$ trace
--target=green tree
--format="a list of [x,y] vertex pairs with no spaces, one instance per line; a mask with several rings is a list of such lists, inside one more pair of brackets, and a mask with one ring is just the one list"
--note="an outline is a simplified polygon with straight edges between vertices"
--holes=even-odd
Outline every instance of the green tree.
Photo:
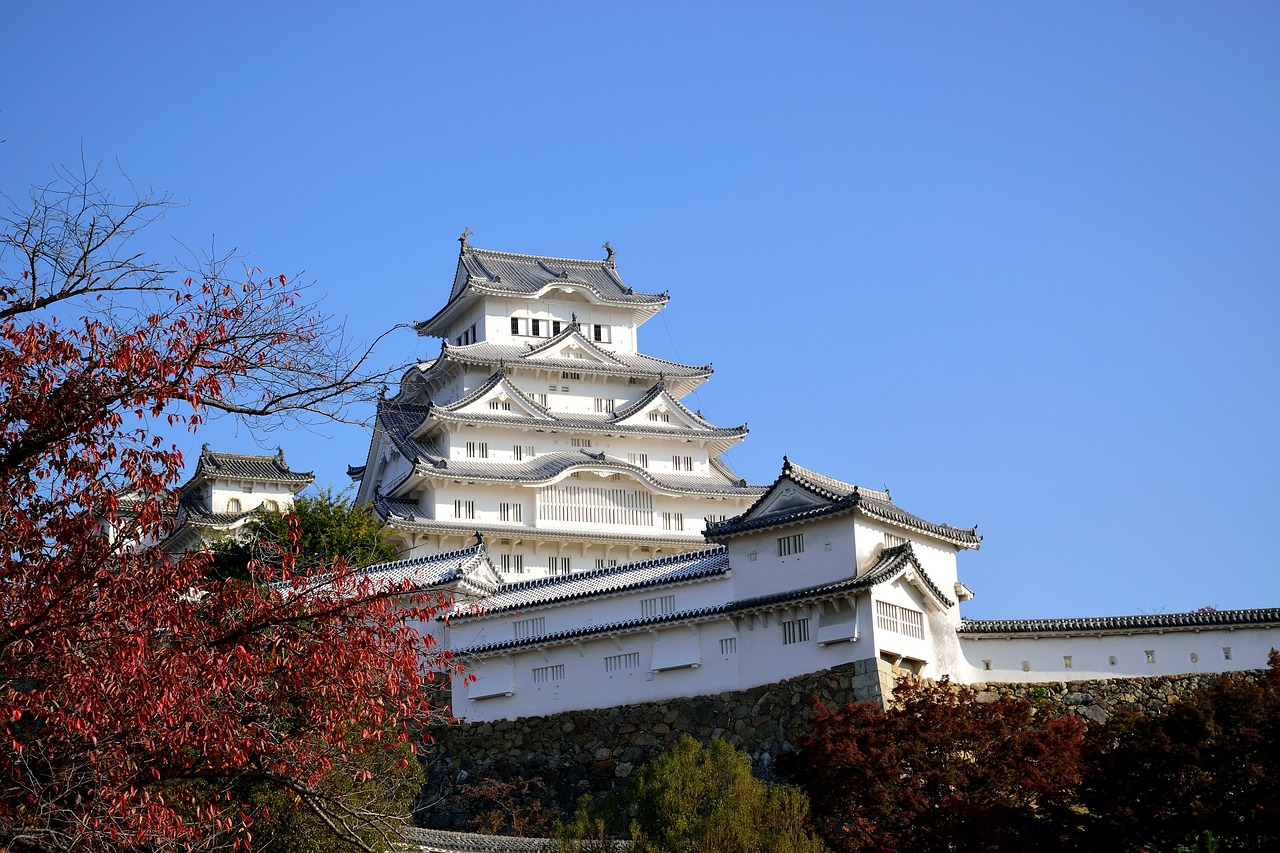
[[629,789],[627,798],[632,814],[633,853],[805,853],[826,849],[810,832],[808,800],[800,789],[784,785],[770,785],[752,776],[749,756],[719,738],[704,746],[688,735],[682,737],[673,750],[643,767]]
[[327,569],[335,560],[342,559],[348,567],[357,568],[397,559],[396,548],[388,542],[383,525],[367,506],[355,506],[344,494],[329,487],[309,489],[297,497],[291,510],[284,514],[260,510],[247,526],[213,544],[213,571],[224,576],[248,579],[252,573],[251,563],[274,563],[283,554],[292,552],[297,570],[305,573]]

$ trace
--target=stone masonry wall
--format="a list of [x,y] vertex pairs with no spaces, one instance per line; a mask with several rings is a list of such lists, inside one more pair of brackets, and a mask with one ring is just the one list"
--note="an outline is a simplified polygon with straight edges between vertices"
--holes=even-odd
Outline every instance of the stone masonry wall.
[[432,730],[436,742],[426,750],[427,778],[422,805],[435,802],[418,813],[417,821],[435,829],[468,828],[471,817],[486,806],[467,796],[462,786],[489,778],[511,781],[541,779],[558,806],[568,812],[583,793],[622,792],[635,770],[669,749],[686,733],[703,742],[719,737],[750,754],[756,773],[770,778],[774,756],[793,747],[804,730],[815,696],[828,706],[878,700],[892,689],[894,674],[886,662],[868,659],[827,670],[743,691],[512,720],[453,725]]
[[[471,816],[492,806],[467,795],[464,786],[490,778],[514,782],[541,779],[546,785],[545,795],[567,813],[583,793],[621,792],[637,769],[673,746],[683,733],[705,742],[719,737],[749,753],[756,774],[771,779],[774,757],[793,748],[806,730],[814,697],[829,706],[880,700],[890,694],[896,677],[905,674],[876,659],[867,659],[828,670],[744,691],[504,721],[450,725],[432,731],[436,743],[426,751],[428,776],[417,822],[436,829],[469,828]],[[1095,721],[1105,720],[1116,708],[1127,707],[1155,714],[1220,676],[1190,674],[1178,676],[1033,684],[970,684],[979,701],[993,701],[1005,695],[1057,707]],[[1254,681],[1262,672],[1234,673],[1231,677]]]

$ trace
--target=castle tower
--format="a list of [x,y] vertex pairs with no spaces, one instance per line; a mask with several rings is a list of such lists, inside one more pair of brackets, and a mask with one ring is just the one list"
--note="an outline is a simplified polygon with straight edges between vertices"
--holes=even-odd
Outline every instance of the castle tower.
[[443,338],[440,354],[409,369],[395,394],[382,399],[366,463],[350,472],[360,483],[357,502],[371,504],[409,557],[438,553],[472,544],[481,533],[490,557],[508,581],[587,570],[701,548],[705,524],[739,514],[764,492],[737,477],[719,457],[747,435],[747,426],[717,427],[680,402],[711,375],[712,367],[683,365],[640,353],[637,330],[667,304],[668,295],[635,291],[620,279],[611,246],[604,260],[576,260],[497,252],[469,246],[465,233],[449,299],[433,317],[414,325],[420,335]]

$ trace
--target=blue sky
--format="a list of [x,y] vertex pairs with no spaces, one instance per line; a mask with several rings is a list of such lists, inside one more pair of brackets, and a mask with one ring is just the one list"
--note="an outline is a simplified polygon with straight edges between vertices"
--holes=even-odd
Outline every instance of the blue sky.
[[[486,249],[596,258],[610,239],[623,277],[637,290],[672,291],[670,306],[641,330],[646,352],[691,363],[715,362],[716,375],[687,402],[720,424],[750,423],[752,435],[727,458],[750,481],[771,482],[783,456],[841,478],[891,490],[901,506],[935,521],[981,526],[983,550],[961,556],[961,575],[978,594],[965,615],[992,618],[1146,613],[1280,605],[1278,544],[1280,376],[1280,7],[1273,3],[553,3],[213,4],[48,2],[10,5],[0,39],[7,86],[0,102],[0,186],[11,197],[80,157],[120,164],[133,180],[187,202],[153,232],[157,252],[173,254],[176,244],[238,246],[268,272],[303,273],[358,337],[431,315],[445,299],[464,225]],[[368,446],[365,432],[337,428],[277,434],[292,464],[340,485]],[[253,451],[249,436],[220,424],[188,443]],[[405,333],[391,340],[386,358],[432,357],[439,344]]]

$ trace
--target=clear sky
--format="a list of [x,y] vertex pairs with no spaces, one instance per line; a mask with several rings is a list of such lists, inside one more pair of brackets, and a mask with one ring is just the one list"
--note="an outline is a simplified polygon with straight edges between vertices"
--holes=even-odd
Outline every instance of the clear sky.
[[[0,188],[13,197],[79,157],[120,164],[133,180],[188,202],[158,227],[156,246],[238,246],[269,273],[304,273],[359,337],[433,314],[446,299],[463,227],[485,249],[597,258],[607,238],[631,287],[672,293],[670,306],[642,329],[642,349],[659,357],[715,365],[716,375],[686,402],[723,426],[749,422],[752,435],[727,458],[751,482],[772,482],[784,456],[833,476],[891,490],[900,506],[934,521],[981,526],[983,550],[960,555],[962,576],[978,595],[963,611],[973,618],[1080,616],[1280,605],[1280,449],[1280,6],[1273,2],[937,3],[8,3],[0,33]],[[341,486],[347,463],[363,463],[367,433],[340,428],[277,434],[291,464]],[[392,339],[387,358],[433,357],[439,343],[405,333]],[[248,436],[220,425],[187,443],[254,452]]]

